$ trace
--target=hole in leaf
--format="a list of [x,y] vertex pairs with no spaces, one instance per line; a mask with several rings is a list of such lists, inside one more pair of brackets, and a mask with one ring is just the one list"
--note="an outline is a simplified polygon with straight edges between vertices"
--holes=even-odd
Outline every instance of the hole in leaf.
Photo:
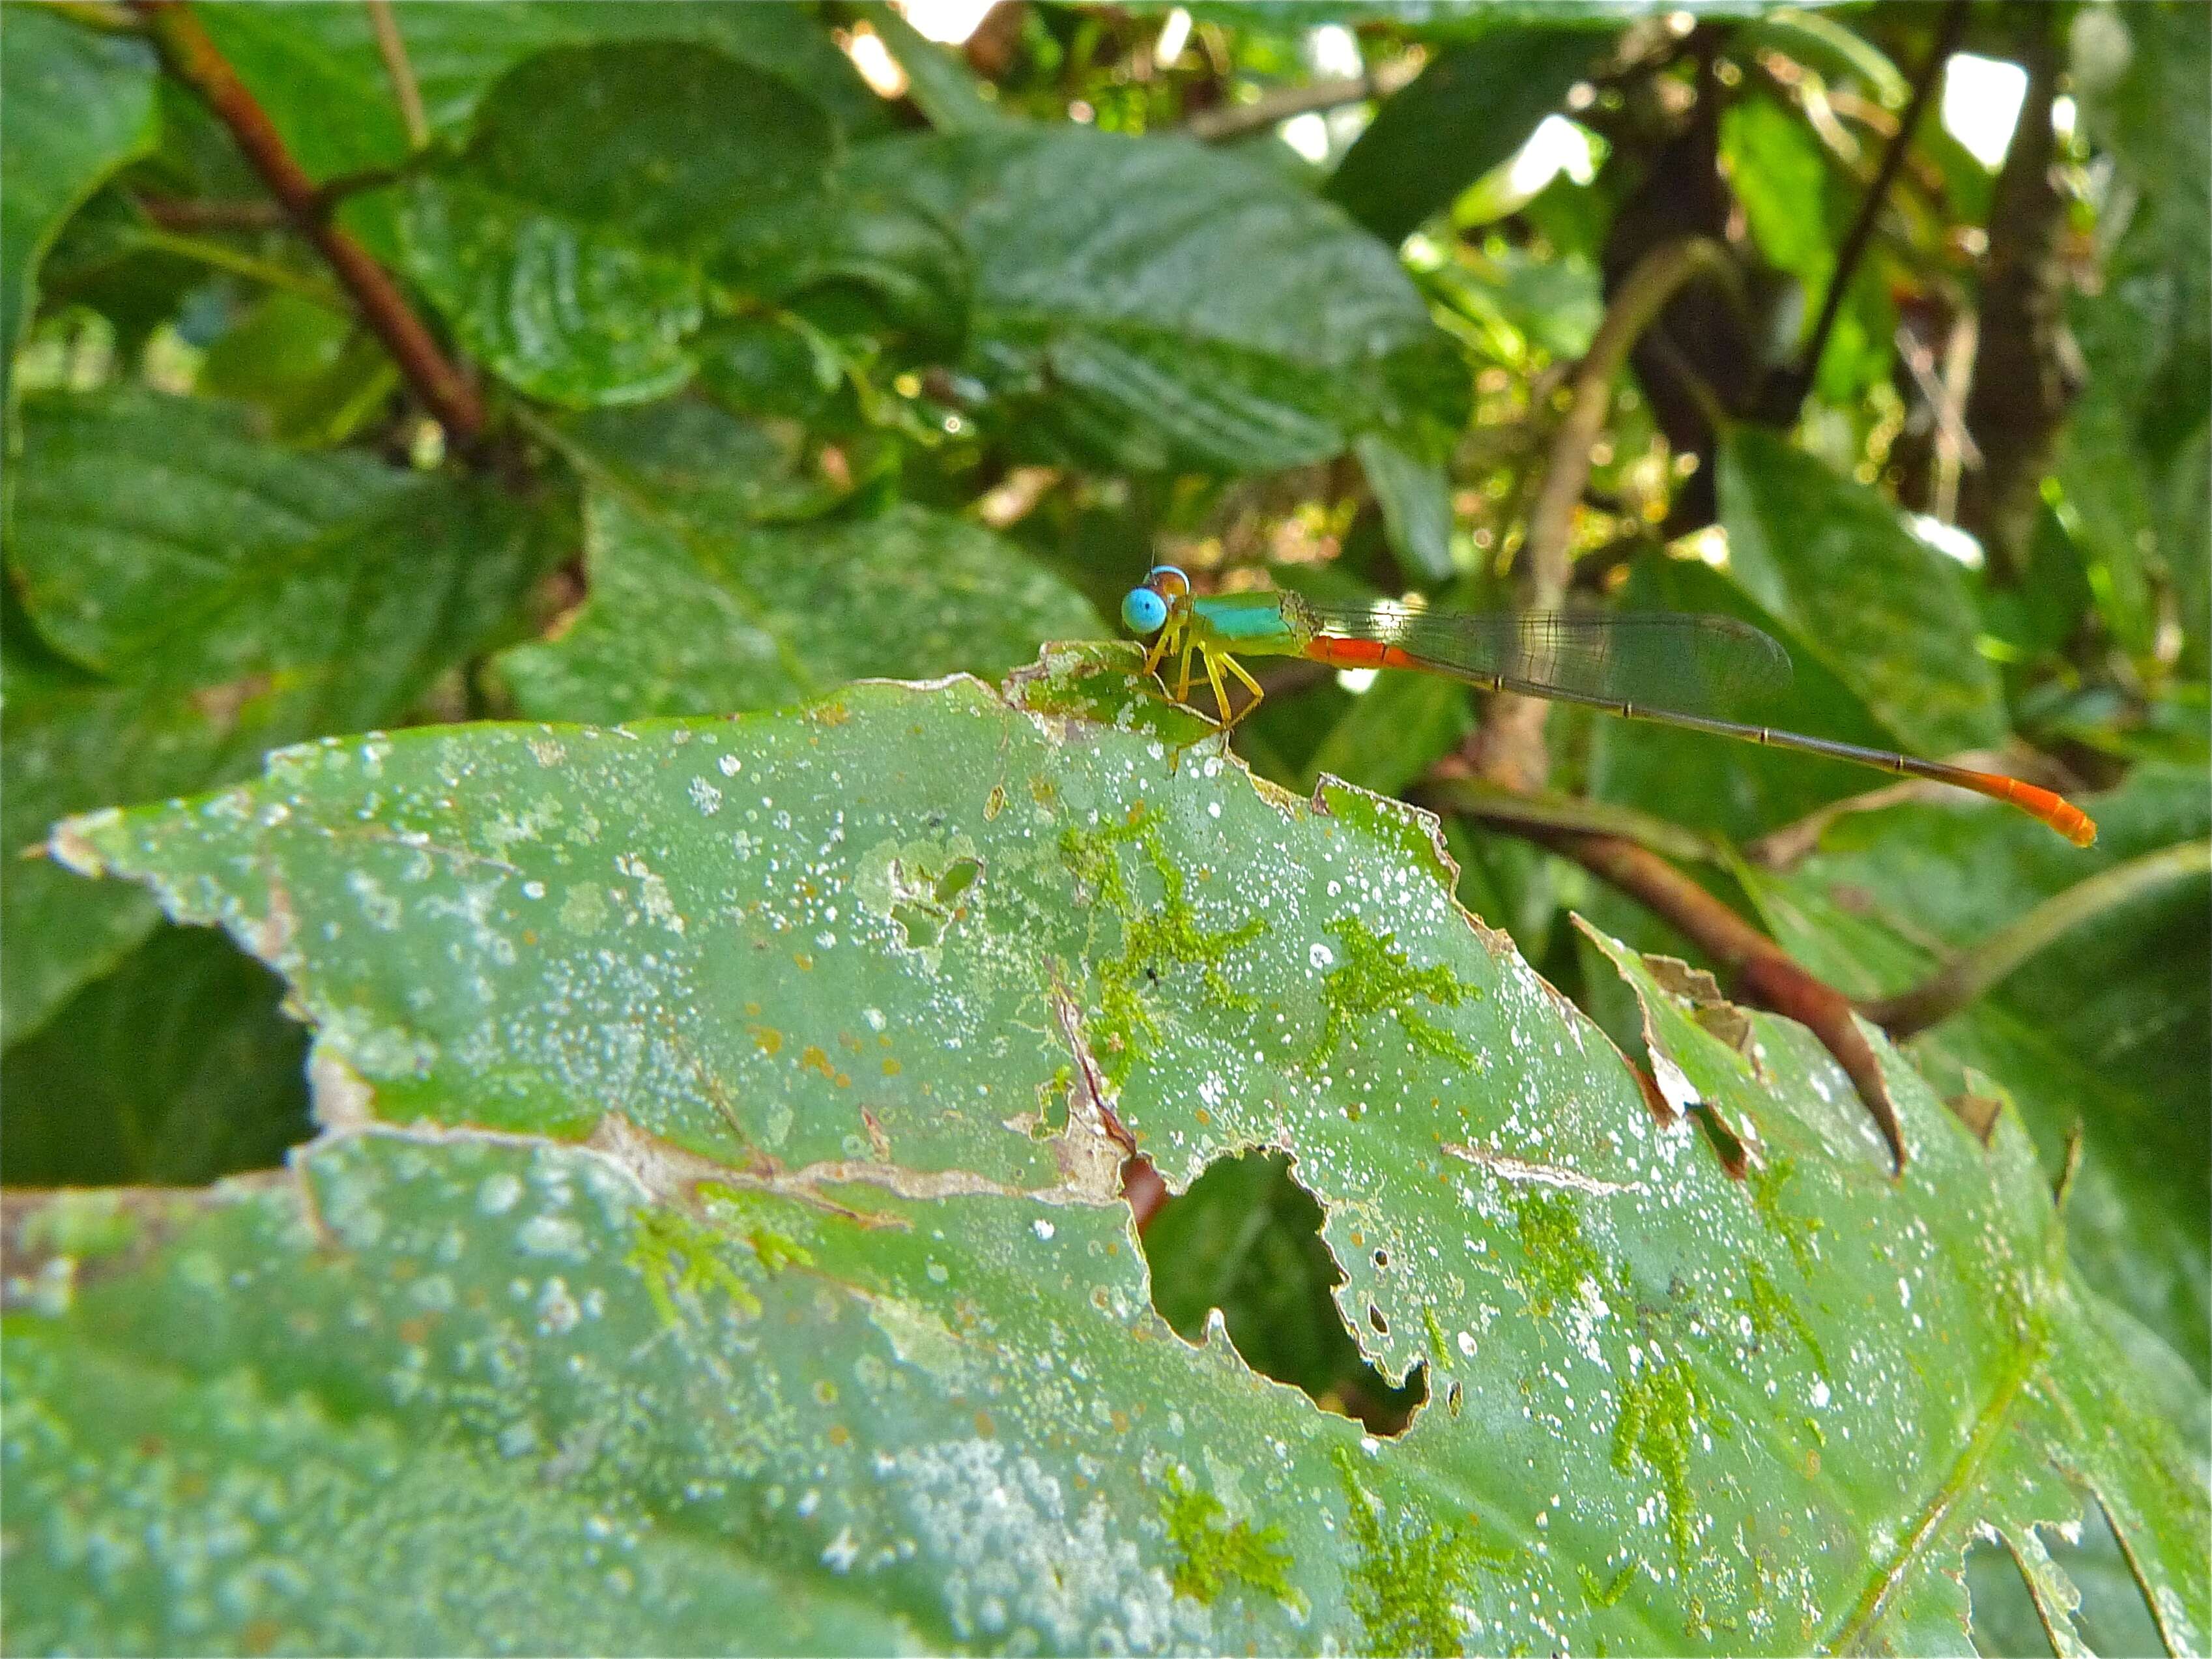
[[[1157,1309],[1187,1340],[1202,1341],[1209,1311],[1220,1307],[1231,1341],[1255,1370],[1302,1389],[1323,1408],[1358,1419],[1377,1435],[1401,1433],[1428,1395],[1425,1367],[1417,1367],[1402,1385],[1393,1388],[1362,1353],[1332,1295],[1345,1276],[1321,1236],[1322,1206],[1291,1174],[1290,1158],[1279,1152],[1255,1152],[1215,1160],[1183,1194],[1162,1203],[1141,1233]],[[1389,1329],[1380,1310],[1370,1307],[1368,1316],[1379,1332]]]

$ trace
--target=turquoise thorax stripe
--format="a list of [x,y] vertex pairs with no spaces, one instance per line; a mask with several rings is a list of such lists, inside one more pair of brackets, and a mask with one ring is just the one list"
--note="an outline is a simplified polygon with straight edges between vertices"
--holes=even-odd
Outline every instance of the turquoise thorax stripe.
[[1279,593],[1251,592],[1195,599],[1192,603],[1195,615],[1224,641],[1250,647],[1263,643],[1295,644],[1295,637],[1284,623]]

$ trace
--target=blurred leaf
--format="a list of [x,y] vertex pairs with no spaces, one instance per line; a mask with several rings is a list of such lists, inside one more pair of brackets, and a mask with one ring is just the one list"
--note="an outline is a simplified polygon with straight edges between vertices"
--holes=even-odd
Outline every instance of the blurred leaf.
[[825,112],[785,81],[705,47],[639,42],[548,51],[526,61],[494,87],[478,111],[476,141],[459,167],[411,185],[403,223],[408,266],[471,349],[507,380],[534,397],[574,406],[639,401],[677,390],[694,368],[688,341],[705,314],[708,258],[750,215],[826,195],[836,136]]
[[1545,116],[1563,106],[1567,92],[1610,44],[1607,34],[1588,27],[1549,22],[1503,25],[1486,31],[1477,41],[1444,48],[1407,88],[1382,103],[1374,120],[1353,143],[1328,183],[1327,195],[1373,233],[1394,246],[1481,176],[1515,155]]
[[599,415],[574,428],[572,453],[584,475],[591,599],[554,641],[512,648],[498,664],[523,711],[540,718],[616,720],[662,714],[719,712],[782,704],[846,678],[868,675],[924,677],[963,669],[996,672],[1031,658],[1043,638],[1097,636],[1103,625],[1081,597],[981,526],[907,504],[874,516],[774,528],[745,521],[790,484],[776,483],[773,447],[736,420],[699,404],[675,404],[632,416]]
[[2153,582],[2169,567],[2202,573],[2203,509],[2199,501],[2204,425],[2212,406],[2203,396],[2160,411],[2178,423],[2194,415],[2197,438],[2150,429],[2172,364],[2203,361],[2209,346],[2197,303],[2212,293],[2192,293],[2169,259],[2155,225],[2133,224],[2109,259],[2101,295],[2075,297],[2069,313],[2090,378],[2062,434],[2056,471],[2084,547],[2100,613],[2114,634],[2131,652],[2148,653],[2158,626]]
[[1891,59],[1866,37],[1819,9],[1771,10],[1731,32],[1727,43],[1732,53],[1747,58],[1761,50],[1775,51],[1817,72],[1830,87],[1849,87],[1853,81],[1885,109],[1901,109],[1909,96],[1910,86]]
[[2076,514],[2106,624],[2132,653],[2149,654],[2157,625],[2153,586],[2171,570],[2193,594],[2186,610],[2199,674],[2204,659],[2204,432],[2212,415],[2212,19],[2201,6],[2084,7],[2071,26],[2072,70],[2087,126],[2114,154],[2118,174],[2112,210],[2127,227],[2106,262],[2101,294],[2075,296],[2069,314],[2088,369],[2088,385],[2063,434],[2057,474]]
[[1371,430],[1417,453],[1435,453],[1466,419],[1466,373],[1389,252],[1267,168],[1183,142],[1059,128],[907,138],[863,146],[854,167],[862,184],[906,192],[957,230],[974,264],[975,310],[966,367],[993,396],[997,422],[1024,449],[1134,471],[1179,468],[1254,472],[1330,458]]
[[1489,247],[1424,279],[1442,286],[1449,301],[1468,314],[1502,324],[1557,361],[1574,361],[1588,350],[1603,317],[1604,300],[1600,274],[1589,258],[1577,253],[1537,258],[1521,248],[1505,245]]
[[10,1186],[197,1185],[239,1170],[270,1167],[310,1133],[305,1074],[308,1034],[279,1011],[281,987],[267,970],[204,930],[161,927],[110,973],[80,990],[37,1034],[6,1049],[0,1083],[13,1108],[0,1117],[0,1164]]
[[1413,457],[1378,434],[1366,434],[1356,440],[1354,450],[1385,521],[1390,546],[1407,575],[1431,584],[1448,580],[1455,572],[1450,545],[1454,519],[1450,477],[1441,464]]
[[[42,631],[85,665],[62,660],[11,613],[0,843],[10,854],[40,840],[56,818],[98,806],[185,793],[239,774],[265,748],[318,732],[368,726],[397,717],[434,677],[496,637],[556,547],[542,512],[472,484],[393,472],[359,456],[304,455],[254,441],[237,412],[211,403],[127,392],[27,400],[9,553],[17,586]],[[34,1028],[80,986],[112,967],[152,926],[152,908],[127,891],[87,886],[39,863],[13,866],[0,894],[7,943],[0,1027],[9,1042]]]
[[205,395],[256,404],[265,412],[270,436],[281,442],[321,447],[342,442],[385,405],[398,385],[397,369],[377,340],[359,325],[295,295],[270,293],[208,349],[195,388]]
[[[2168,1640],[2185,1650],[2212,1623],[2197,1545],[2207,1517],[2188,1455],[2057,1259],[2059,1217],[2013,1118],[1985,1148],[1894,1061],[1913,1174],[1895,1183],[1833,1066],[1788,1022],[1749,1016],[1758,1070],[1618,946],[1599,941],[1644,1007],[1650,1052],[1763,1146],[1758,1180],[1730,1180],[1688,1122],[1657,1123],[1619,1056],[1452,902],[1427,819],[1347,788],[1309,808],[1161,744],[1126,647],[1070,654],[1010,687],[851,685],[811,709],[736,720],[422,731],[294,750],[246,791],[75,825],[66,843],[81,866],[150,880],[185,919],[218,921],[277,962],[318,1025],[318,1087],[348,1115],[279,1179],[210,1198],[148,1199],[94,1240],[75,1205],[34,1208],[5,1358],[11,1498],[29,1555],[10,1570],[10,1627],[29,1646],[175,1646],[182,1617],[206,1640],[375,1648],[486,1627],[509,1593],[499,1564],[597,1527],[635,1595],[675,1540],[721,1540],[812,1597],[906,1624],[926,1648],[1306,1650],[1703,1648],[1729,1630],[1769,1632],[1777,1648],[1958,1646],[1967,1607],[1954,1572],[1983,1528],[2028,1545],[2095,1494],[2141,1565]],[[1430,1403],[1405,1437],[1385,1441],[1172,1333],[1151,1310],[1105,1109],[1182,1185],[1222,1154],[1290,1144],[1344,1279],[1334,1298],[1364,1355],[1388,1379],[1423,1368]],[[146,1369],[223,1412],[173,1411],[158,1453],[122,1435],[95,1378]],[[253,1594],[177,1611],[173,1542],[215,1535]],[[509,1517],[469,1529],[487,1571],[452,1581],[445,1493],[485,1471]],[[684,1601],[631,1607],[628,1640],[663,1648],[689,1634]],[[40,1302],[48,1258],[97,1243],[109,1257]],[[380,1604],[353,1600],[363,1534],[390,1573]],[[270,1489],[253,1474],[278,1462],[332,1474]],[[74,1542],[92,1524],[121,1541],[95,1557]],[[168,1527],[109,1522],[157,1506]]]
[[[2085,7],[2076,13],[2070,32],[2072,75],[2082,114],[2096,139],[2113,151],[2126,177],[2146,198],[2136,210],[2154,229],[2182,288],[2201,300],[2212,291],[2212,15],[2193,3]],[[2199,306],[2194,318],[2200,333],[2210,325]]]
[[783,417],[819,426],[834,424],[829,412],[843,382],[843,369],[833,349],[820,336],[789,319],[757,315],[736,317],[708,326],[696,343],[701,388],[722,405],[736,413]]
[[[725,55],[760,71],[784,77],[831,112],[841,129],[854,135],[882,129],[883,108],[808,9],[787,6],[733,7],[708,0],[477,0],[465,5],[434,0],[394,0],[393,9],[435,137],[450,143],[466,131],[482,98],[507,71],[538,52],[601,42],[689,43],[702,58]],[[208,7],[201,20],[307,171],[316,179],[404,163],[410,151],[368,8],[345,5],[281,7]],[[717,137],[710,123],[694,135],[712,151]]]
[[[1722,153],[1730,181],[1762,255],[1796,281],[1801,291],[1796,344],[1806,344],[1837,270],[1838,247],[1857,204],[1853,195],[1838,189],[1835,172],[1806,122],[1769,97],[1753,96],[1730,102],[1722,118]],[[1848,404],[1888,375],[1895,317],[1877,261],[1862,262],[1824,351],[1814,386],[1823,398]]]
[[1467,687],[1441,676],[1385,672],[1364,692],[1352,698],[1346,714],[1328,728],[1302,768],[1302,786],[1309,792],[1323,774],[1386,794],[1403,790],[1473,729]]
[[1982,621],[1989,632],[2030,658],[2057,652],[2076,632],[2093,602],[2093,591],[2080,553],[2060,514],[2045,505],[2027,549],[2027,566],[2017,581],[2002,586],[1984,580],[1979,597]]
[[37,264],[64,222],[111,172],[151,147],[155,139],[153,56],[143,42],[84,27],[44,7],[15,7],[0,39],[0,102],[7,112],[0,133],[0,171],[7,183],[0,197],[0,408],[11,398],[12,360],[37,302]]
[[1763,428],[1739,425],[1726,434],[1719,454],[1719,496],[1731,578],[1790,629],[1794,655],[1817,659],[1911,747],[1936,754],[1996,744],[2007,731],[1999,678],[1976,647],[1977,621],[1961,567],[1909,532],[1893,504],[1873,489],[1839,479],[1820,461]]

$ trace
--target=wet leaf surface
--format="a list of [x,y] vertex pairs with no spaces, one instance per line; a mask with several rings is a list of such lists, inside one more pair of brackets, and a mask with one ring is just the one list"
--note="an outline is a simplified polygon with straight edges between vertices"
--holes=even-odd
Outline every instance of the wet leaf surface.
[[[73,865],[146,880],[180,920],[218,923],[283,974],[314,1026],[319,1139],[282,1176],[190,1198],[11,1210],[7,1447],[26,1554],[11,1561],[10,1629],[27,1645],[237,1646],[249,1623],[286,1645],[402,1645],[428,1585],[484,1644],[530,1644],[547,1607],[516,1604],[499,1570],[457,1585],[438,1566],[451,1487],[501,1493],[470,1551],[574,1564],[622,1595],[699,1567],[656,1646],[690,1645],[686,1609],[776,1583],[789,1618],[861,1620],[823,1641],[984,1648],[1804,1650],[1830,1644],[1953,1650],[1963,1641],[1962,1554],[1983,1526],[2028,1549],[2094,1493],[2183,1650],[2209,1630],[2198,1477],[2120,1360],[2097,1301],[2063,1268],[2060,1221],[2018,1120],[2002,1113],[1985,1149],[1897,1056],[1887,1056],[1914,1163],[1899,1184],[1844,1079],[1802,1030],[1759,1014],[1730,1042],[1626,951],[1597,940],[1640,1002],[1666,1097],[1696,1110],[1662,1121],[1612,1045],[1454,902],[1429,823],[1398,805],[1332,785],[1309,804],[1253,782],[1139,696],[1122,650],[1063,653],[1006,686],[855,684],[795,713],[617,726],[477,726],[327,741],[280,753],[262,781],[195,802],[77,820],[58,843]],[[1117,1183],[1127,1136],[1180,1188],[1225,1152],[1280,1147],[1322,1207],[1348,1330],[1386,1379],[1422,1370],[1430,1400],[1402,1437],[1379,1439],[1158,1318]],[[152,1447],[109,1433],[109,1392],[150,1376],[178,1400],[174,1437]],[[1725,1173],[1694,1117],[1714,1113],[1749,1150],[1745,1179]],[[345,1597],[370,1535],[392,1595]],[[151,1495],[189,1526],[107,1525]],[[97,1491],[90,1533],[63,1498]]]

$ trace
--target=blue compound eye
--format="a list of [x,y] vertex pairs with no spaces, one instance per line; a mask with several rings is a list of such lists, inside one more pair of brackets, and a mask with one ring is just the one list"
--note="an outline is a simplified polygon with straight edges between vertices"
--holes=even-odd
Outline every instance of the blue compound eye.
[[1161,595],[1148,587],[1139,586],[1130,591],[1125,598],[1121,608],[1121,617],[1126,627],[1137,635],[1148,635],[1157,632],[1165,623],[1168,614],[1167,602]]

